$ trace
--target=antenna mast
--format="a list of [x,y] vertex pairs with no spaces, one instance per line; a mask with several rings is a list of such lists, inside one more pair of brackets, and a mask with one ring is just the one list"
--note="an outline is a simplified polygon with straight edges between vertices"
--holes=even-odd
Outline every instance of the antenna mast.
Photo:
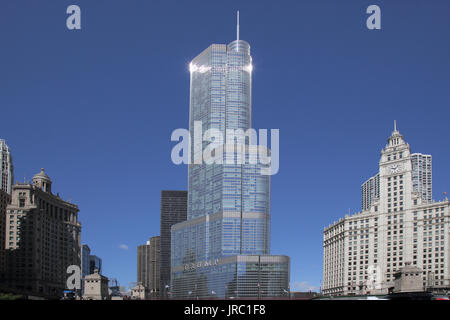
[[239,11],[237,11],[237,41],[239,41]]

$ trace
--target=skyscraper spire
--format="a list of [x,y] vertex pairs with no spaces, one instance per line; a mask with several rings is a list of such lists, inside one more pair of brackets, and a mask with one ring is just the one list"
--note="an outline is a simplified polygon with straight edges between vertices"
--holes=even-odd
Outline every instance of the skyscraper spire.
[[237,41],[239,41],[239,11],[237,11]]
[[394,120],[394,131],[397,131],[397,122],[398,121]]

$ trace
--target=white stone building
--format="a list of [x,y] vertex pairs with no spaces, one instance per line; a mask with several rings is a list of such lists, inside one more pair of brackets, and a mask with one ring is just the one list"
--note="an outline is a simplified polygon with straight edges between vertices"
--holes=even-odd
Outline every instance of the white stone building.
[[142,300],[146,300],[148,298],[149,294],[148,295],[148,290],[143,284],[139,282],[138,284],[131,289],[131,295],[132,299]]
[[96,269],[93,274],[87,275],[84,280],[84,292],[83,299],[88,300],[105,300],[109,299],[108,282],[108,278],[100,274],[98,269]]
[[448,200],[437,202],[428,200],[431,175],[431,159],[427,156],[426,163],[430,163],[430,168],[425,167],[427,188],[426,192],[414,186],[414,166],[412,157],[409,146],[395,127],[393,132],[381,154],[379,166],[379,197],[372,200],[369,208],[353,215],[348,215],[324,229],[323,238],[324,257],[323,266],[323,295],[334,295],[385,294],[394,286],[394,274],[408,262],[413,266],[421,269],[424,289],[431,287],[435,290],[450,288],[450,225],[449,216],[450,204]]

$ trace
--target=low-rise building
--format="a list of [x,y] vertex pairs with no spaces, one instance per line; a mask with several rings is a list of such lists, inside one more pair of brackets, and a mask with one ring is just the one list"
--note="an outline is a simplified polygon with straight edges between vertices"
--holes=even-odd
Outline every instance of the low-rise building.
[[138,283],[137,285],[132,288],[131,293],[132,299],[142,300],[146,300],[148,297],[148,290],[142,283]]
[[93,274],[85,276],[84,288],[84,292],[83,299],[88,300],[105,300],[109,299],[108,282],[108,278],[100,274],[98,270],[95,270]]
[[422,277],[422,273],[423,271],[419,268],[411,265],[410,262],[405,263],[405,267],[401,268],[398,272],[394,274],[394,284],[393,291],[394,293],[417,292],[424,292],[424,287]]

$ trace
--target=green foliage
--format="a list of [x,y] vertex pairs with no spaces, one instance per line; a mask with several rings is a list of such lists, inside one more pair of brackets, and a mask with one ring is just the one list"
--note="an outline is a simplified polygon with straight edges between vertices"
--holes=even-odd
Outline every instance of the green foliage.
[[9,293],[0,293],[0,300],[15,300],[23,298],[21,295],[16,295]]

